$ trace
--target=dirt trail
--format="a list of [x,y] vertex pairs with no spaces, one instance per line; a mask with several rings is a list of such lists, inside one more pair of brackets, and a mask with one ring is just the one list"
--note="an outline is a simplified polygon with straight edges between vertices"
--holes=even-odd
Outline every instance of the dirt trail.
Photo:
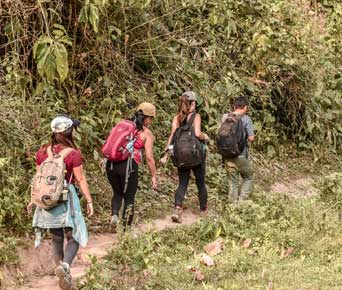
[[[92,235],[91,234],[87,248],[80,248],[79,252],[72,265],[71,272],[74,282],[76,280],[85,274],[86,270],[90,263],[88,256],[92,255],[102,259],[106,254],[108,249],[117,243],[117,234],[104,233],[106,234]],[[183,223],[181,224],[172,223],[171,216],[167,216],[164,218],[155,220],[150,223],[138,225],[135,230],[136,233],[141,233],[153,229],[158,231],[183,225],[190,225],[197,221],[199,217],[193,214],[189,209],[183,212]],[[58,281],[56,277],[52,275],[46,275],[48,276],[34,278],[23,286],[16,288],[22,290],[61,290],[58,286]],[[40,249],[40,252],[43,251],[45,256],[48,251],[50,246],[48,242],[46,242],[40,247],[44,247],[46,249]],[[34,256],[30,263],[36,263]]]

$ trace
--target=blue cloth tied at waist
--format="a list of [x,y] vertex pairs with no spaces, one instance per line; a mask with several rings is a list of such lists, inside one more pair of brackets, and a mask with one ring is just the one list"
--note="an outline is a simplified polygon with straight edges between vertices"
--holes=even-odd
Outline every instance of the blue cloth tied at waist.
[[[70,227],[73,229],[72,234],[73,238],[83,247],[86,247],[88,240],[88,234],[87,229],[84,218],[82,212],[79,199],[76,192],[74,184],[69,184],[69,190],[68,201],[48,210],[45,210],[39,207],[36,208],[33,219],[32,226],[36,231],[36,238],[35,247],[39,246],[40,243],[41,229],[62,228]],[[73,212],[73,216],[72,213],[71,204],[70,199],[72,198]]]

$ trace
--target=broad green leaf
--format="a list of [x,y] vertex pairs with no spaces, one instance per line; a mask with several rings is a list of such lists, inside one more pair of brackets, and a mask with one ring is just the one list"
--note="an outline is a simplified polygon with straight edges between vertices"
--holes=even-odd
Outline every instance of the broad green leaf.
[[41,56],[38,60],[37,64],[37,68],[39,75],[43,77],[45,73],[45,65],[47,64],[45,64],[47,57],[50,53],[51,51],[51,47],[48,47],[45,51],[45,52],[43,55],[41,52]]
[[64,36],[59,39],[58,40],[59,43],[63,43],[68,45],[71,46],[72,46],[72,41],[68,36]]
[[64,26],[59,24],[55,24],[52,26],[58,29],[63,31],[65,35],[66,34],[67,34],[66,30]]
[[59,75],[60,81],[63,82],[66,78],[68,74],[68,55],[66,50],[64,46],[63,45],[59,45],[55,50],[54,53],[56,61],[56,65],[57,71]]
[[90,24],[91,24],[94,31],[96,33],[98,32],[99,14],[99,10],[94,4],[90,4],[89,7],[89,18]]
[[56,30],[58,29],[52,31],[52,33],[53,35],[58,36],[63,36],[64,34],[64,32],[60,30]]
[[108,0],[95,0],[93,1],[95,5],[100,6],[106,6],[104,5],[108,4]]
[[45,89],[45,83],[43,82],[39,82],[36,87],[34,91],[34,96],[38,96],[38,97],[42,96],[43,93]]
[[83,7],[82,8],[79,15],[78,20],[81,23],[87,23],[88,21],[88,7],[89,9],[88,5],[86,5]]
[[56,71],[56,66],[55,59],[52,53],[48,54],[47,58],[46,58],[44,71],[46,76],[49,81],[53,81],[54,77],[55,79]]
[[42,35],[42,37],[41,35],[37,41],[40,43],[52,43],[53,41],[54,40],[50,37],[46,35]]

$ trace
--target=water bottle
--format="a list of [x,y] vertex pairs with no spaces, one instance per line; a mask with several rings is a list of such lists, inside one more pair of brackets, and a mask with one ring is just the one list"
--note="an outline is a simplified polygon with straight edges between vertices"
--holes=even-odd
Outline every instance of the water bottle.
[[169,148],[170,155],[173,156],[174,154],[174,149],[173,151],[174,145],[173,144],[171,145],[169,145],[168,150]]

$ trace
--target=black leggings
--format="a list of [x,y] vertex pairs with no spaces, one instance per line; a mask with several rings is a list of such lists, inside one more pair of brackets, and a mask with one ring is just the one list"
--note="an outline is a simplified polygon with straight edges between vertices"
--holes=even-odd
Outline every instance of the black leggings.
[[182,206],[183,200],[189,183],[191,170],[193,171],[196,180],[196,184],[198,189],[198,194],[200,205],[200,209],[204,211],[207,207],[207,199],[208,195],[207,190],[205,183],[205,161],[203,161],[200,165],[194,168],[190,169],[179,169],[178,167],[179,185],[175,194],[175,206]]
[[108,179],[112,187],[113,191],[113,196],[111,204],[112,208],[112,215],[118,215],[122,205],[122,201],[124,201],[124,206],[122,215],[122,219],[124,223],[124,228],[132,224],[134,213],[134,207],[135,195],[137,191],[138,187],[138,164],[132,159],[132,171],[129,176],[127,187],[126,191],[124,193],[127,164],[128,160],[116,163],[112,162],[108,160],[106,166],[106,170]]
[[[72,228],[70,227],[65,227],[67,228],[62,228],[50,229],[50,231],[52,235],[52,240],[53,256],[56,264],[58,265],[60,261],[68,263],[70,266],[77,253],[79,248],[79,244],[72,236]],[[64,252],[64,236],[65,235],[67,240],[67,244]]]

